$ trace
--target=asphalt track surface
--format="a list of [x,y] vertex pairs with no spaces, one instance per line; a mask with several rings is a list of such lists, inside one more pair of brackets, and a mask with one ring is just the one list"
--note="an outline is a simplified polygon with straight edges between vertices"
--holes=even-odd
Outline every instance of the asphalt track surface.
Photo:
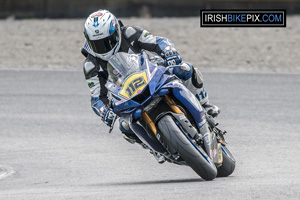
[[228,131],[227,140],[229,148],[237,160],[236,171],[229,178],[217,178],[212,181],[205,181],[198,177],[190,168],[166,163],[160,166],[148,151],[127,142],[120,136],[117,126],[110,135],[107,128],[91,110],[89,92],[82,73],[78,71],[10,71],[0,70],[0,77],[0,190],[0,199],[6,200],[37,199],[170,199],[300,199],[300,144],[300,74],[282,74],[204,73],[206,88],[210,96],[210,100],[221,108],[222,112],[218,119],[223,128]]

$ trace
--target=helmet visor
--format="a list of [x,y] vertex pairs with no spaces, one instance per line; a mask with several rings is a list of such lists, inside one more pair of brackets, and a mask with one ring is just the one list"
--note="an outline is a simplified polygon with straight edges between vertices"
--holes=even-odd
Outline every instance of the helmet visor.
[[110,51],[115,47],[119,40],[119,37],[117,29],[115,29],[114,33],[111,35],[105,38],[97,40],[87,40],[89,44],[89,45],[94,52],[98,54],[104,54]]

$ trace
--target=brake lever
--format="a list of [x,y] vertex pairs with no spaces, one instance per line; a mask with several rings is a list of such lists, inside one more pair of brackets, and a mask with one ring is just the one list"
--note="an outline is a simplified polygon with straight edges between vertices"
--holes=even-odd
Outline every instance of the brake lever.
[[112,123],[110,127],[109,133],[111,133],[114,127],[115,122],[118,117],[116,114],[113,119]]
[[[109,133],[111,133],[114,127],[115,122],[118,117],[119,116],[115,115],[111,124],[110,127]],[[113,110],[113,106],[114,102],[113,104],[113,99],[110,99],[109,103],[109,107],[112,111]]]

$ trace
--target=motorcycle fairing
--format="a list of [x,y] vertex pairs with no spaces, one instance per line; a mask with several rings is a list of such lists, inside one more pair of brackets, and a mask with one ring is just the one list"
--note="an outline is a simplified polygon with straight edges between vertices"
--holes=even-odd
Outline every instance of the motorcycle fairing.
[[163,66],[158,66],[154,65],[146,58],[144,54],[140,54],[141,63],[140,70],[145,70],[148,78],[148,83],[139,94],[141,94],[149,87],[150,92],[149,97],[144,101],[139,103],[133,100],[135,96],[133,96],[129,99],[124,98],[120,93],[122,88],[112,83],[107,83],[107,87],[111,92],[114,99],[114,112],[123,117],[126,121],[130,122],[130,127],[140,139],[154,150],[158,152],[163,153],[167,150],[159,143],[157,139],[151,139],[147,132],[139,122],[132,120],[132,115],[136,109],[142,109],[147,101],[153,98],[154,94],[159,92],[160,89],[168,89],[189,111],[192,115],[197,125],[198,130],[206,122],[205,115],[203,111],[201,106],[195,96],[181,83],[179,79]]
[[172,90],[173,95],[187,108],[192,115],[197,125],[197,127],[200,131],[200,129],[206,122],[205,112],[203,110],[199,102],[196,98],[195,95],[190,92],[183,84],[178,81],[175,81],[168,83],[161,88],[171,88]]

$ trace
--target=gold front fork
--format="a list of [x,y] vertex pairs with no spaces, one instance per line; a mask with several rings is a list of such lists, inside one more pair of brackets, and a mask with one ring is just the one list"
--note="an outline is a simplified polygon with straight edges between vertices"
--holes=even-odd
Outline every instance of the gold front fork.
[[157,131],[155,125],[147,113],[144,111],[142,114],[142,116],[147,125],[148,125],[154,134],[155,136],[157,133]]
[[171,99],[167,94],[166,96],[165,94],[164,99],[170,107],[173,112],[179,114],[184,114],[180,109],[177,105],[176,107],[175,101],[174,103],[173,99]]
[[[170,107],[173,112],[179,114],[184,114],[171,98],[167,95],[166,96],[165,94],[164,99]],[[157,130],[154,123],[146,112],[145,111],[142,113],[142,117],[146,123],[150,128],[154,134],[155,135],[157,134]]]

